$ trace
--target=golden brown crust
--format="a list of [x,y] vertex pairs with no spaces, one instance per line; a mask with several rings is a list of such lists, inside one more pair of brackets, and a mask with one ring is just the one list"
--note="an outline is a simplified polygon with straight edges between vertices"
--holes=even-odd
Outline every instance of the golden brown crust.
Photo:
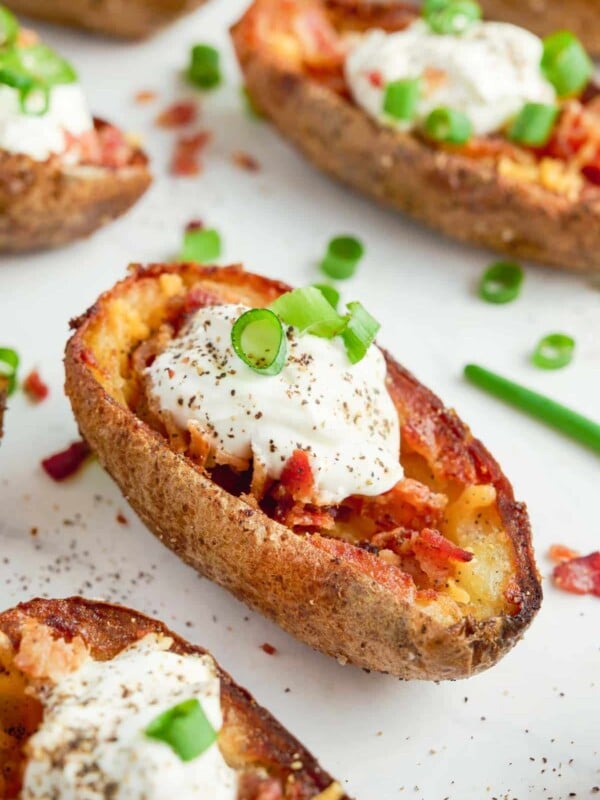
[[[432,147],[414,136],[379,126],[348,99],[310,77],[292,61],[265,45],[264,20],[280,8],[283,0],[257,0],[232,29],[233,40],[249,92],[257,105],[291,141],[321,169],[347,184],[454,238],[491,248],[515,256],[578,271],[600,270],[600,190],[591,188],[575,201],[546,189],[542,185],[499,175],[496,164]],[[348,27],[355,27],[354,2],[336,0],[336,25],[346,16]],[[390,3],[369,3],[372,25],[379,14],[388,14]]]
[[[224,724],[221,736],[221,745],[230,764],[238,769],[264,767],[288,788],[283,797],[297,800],[309,800],[332,784],[333,779],[321,769],[314,757],[282,726],[224,671],[219,667]],[[173,650],[180,653],[206,653],[203,649],[192,645],[166,628],[164,624],[127,608],[73,597],[65,600],[35,599],[0,614],[0,632],[7,636],[15,649],[19,647],[24,623],[31,618],[49,627],[56,635],[69,641],[76,636],[81,637],[96,659],[109,660],[123,649],[149,633],[158,633],[174,639]],[[300,761],[302,768],[294,769],[292,763],[297,767]],[[350,800],[344,794],[339,800]]]
[[[152,180],[145,154],[140,149],[134,149],[128,165],[118,168],[80,166],[65,168],[58,158],[43,162],[35,161],[27,156],[0,150],[0,252],[13,253],[57,247],[86,236],[129,210],[148,188]],[[96,120],[96,128],[105,124]]]
[[92,31],[125,38],[138,39],[145,38],[155,33],[160,29],[203,4],[207,0],[9,0],[5,4],[16,13],[29,15],[50,22],[83,28]]
[[407,678],[436,679],[465,677],[493,665],[520,637],[541,604],[541,591],[532,553],[529,524],[524,506],[515,502],[511,487],[492,457],[452,412],[388,356],[392,394],[403,420],[403,437],[427,458],[431,469],[448,479],[493,483],[498,494],[498,511],[511,542],[515,597],[518,593],[519,611],[478,621],[468,615],[456,623],[441,619],[406,594],[377,582],[351,560],[337,558],[320,545],[321,537],[298,535],[213,483],[192,461],[170,449],[163,437],[134,415],[122,397],[113,349],[104,341],[115,304],[125,303],[128,310],[142,305],[166,276],[177,275],[187,287],[199,286],[252,305],[265,305],[287,288],[282,284],[244,272],[239,267],[211,268],[194,265],[157,265],[137,271],[101,297],[83,317],[73,323],[77,329],[66,348],[66,389],[81,431],[134,508],[159,539],[188,563],[310,645],[341,660]]

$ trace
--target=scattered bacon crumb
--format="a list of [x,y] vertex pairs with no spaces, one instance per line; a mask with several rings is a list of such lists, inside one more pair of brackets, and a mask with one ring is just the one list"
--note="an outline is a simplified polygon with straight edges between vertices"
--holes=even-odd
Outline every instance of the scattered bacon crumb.
[[256,172],[260,170],[260,163],[251,155],[243,151],[235,151],[232,155],[233,163],[240,168],[250,172]]
[[270,655],[274,655],[277,653],[277,649],[272,645],[268,643],[262,643],[261,648],[266,654]]
[[185,100],[183,101],[178,101],[172,104],[159,114],[156,119],[156,123],[159,127],[168,128],[177,128],[186,126],[196,121],[198,113],[197,103],[192,100]]
[[152,90],[140,90],[134,95],[134,99],[136,103],[143,104],[149,103],[154,101],[157,97],[157,93]]
[[205,227],[204,223],[201,219],[197,218],[198,219],[193,219],[188,222],[185,227],[185,232],[190,232],[196,230],[200,230]]
[[182,136],[177,140],[171,163],[171,171],[173,175],[187,177],[199,174],[202,170],[201,157],[202,151],[211,139],[211,134],[205,130],[191,135]]
[[280,483],[294,499],[302,499],[310,496],[314,488],[314,478],[309,458],[305,450],[296,449],[287,460],[283,468],[280,478]]
[[549,548],[548,556],[554,563],[559,564],[576,558],[580,556],[579,552],[561,544],[554,544]]
[[574,558],[557,565],[553,572],[553,579],[556,586],[565,591],[576,594],[589,594],[600,597],[600,551],[596,551],[586,556]]
[[81,467],[91,452],[89,445],[84,440],[80,440],[73,443],[64,450],[54,454],[41,461],[43,469],[54,481],[61,481],[76,473]]
[[367,76],[369,82],[373,87],[378,88],[383,88],[383,77],[380,71],[370,71]]
[[116,515],[116,520],[119,524],[124,525],[129,525],[128,520],[125,515],[121,512],[119,511]]
[[49,392],[49,388],[41,378],[37,370],[32,370],[27,376],[23,382],[22,387],[29,399],[36,403],[40,403],[48,397]]

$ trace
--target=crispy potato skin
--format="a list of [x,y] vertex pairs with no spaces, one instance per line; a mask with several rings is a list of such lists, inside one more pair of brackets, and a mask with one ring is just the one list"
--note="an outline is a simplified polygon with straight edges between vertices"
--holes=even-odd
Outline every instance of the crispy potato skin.
[[[302,745],[223,670],[218,667],[221,684],[221,699],[224,715],[223,746],[231,765],[237,768],[248,766],[263,766],[285,782],[293,774],[294,794],[284,794],[297,800],[308,800],[329,786],[333,780]],[[81,637],[97,660],[109,660],[125,648],[149,633],[163,634],[174,639],[173,651],[184,654],[202,654],[206,651],[189,643],[166,628],[164,624],[125,607],[73,597],[62,600],[35,599],[0,614],[0,631],[8,636],[15,649],[19,645],[23,623],[30,617],[51,628],[57,636],[69,640],[76,636]],[[290,764],[301,760],[303,767],[299,770],[292,770]],[[345,794],[340,800],[350,800]]]
[[[261,30],[266,18],[280,7],[283,0],[256,0],[232,30],[233,41],[249,92],[257,105],[282,133],[322,170],[382,203],[393,207],[453,238],[494,249],[504,253],[567,269],[587,272],[600,270],[600,190],[590,189],[581,200],[573,201],[545,189],[540,185],[501,177],[493,164],[433,147],[411,135],[379,126],[353,103],[312,79],[294,64],[265,45]],[[336,0],[336,24],[345,19],[347,28],[356,27],[358,2]],[[378,16],[389,15],[390,3],[369,3],[369,24],[376,25]]]
[[524,505],[515,502],[511,487],[494,460],[452,411],[446,410],[438,399],[388,356],[388,366],[392,397],[416,437],[422,434],[430,441],[435,468],[448,476],[495,484],[500,516],[514,548],[514,576],[521,598],[520,611],[480,621],[467,617],[452,626],[441,624],[418,605],[370,578],[353,564],[335,558],[311,542],[311,537],[298,535],[214,484],[192,461],[168,448],[166,441],[112,394],[111,383],[93,346],[93,338],[106,320],[110,303],[167,274],[178,274],[188,286],[209,282],[211,292],[219,285],[251,304],[267,304],[286,289],[284,284],[242,271],[239,267],[214,268],[189,265],[155,265],[131,275],[103,296],[79,321],[66,349],[66,389],[81,431],[140,517],[155,535],[183,560],[306,643],[343,661],[406,678],[428,679],[463,678],[493,665],[521,636],[541,604],[541,591],[531,546],[529,522]]
[[207,0],[8,0],[6,5],[16,13],[29,15],[50,22],[83,28],[92,31],[118,37],[134,39],[142,39],[154,34],[160,29],[203,4]]
[[[130,164],[120,169],[93,167],[72,167],[65,169],[57,158],[40,162],[23,155],[0,150],[0,252],[15,253],[54,248],[89,235],[99,228],[128,211],[148,188],[152,180],[145,154],[140,150],[134,150]],[[96,119],[96,127],[105,124]]]

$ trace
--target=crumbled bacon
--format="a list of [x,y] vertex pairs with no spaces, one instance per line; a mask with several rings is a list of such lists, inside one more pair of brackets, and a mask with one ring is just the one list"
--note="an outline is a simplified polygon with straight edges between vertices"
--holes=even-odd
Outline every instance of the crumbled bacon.
[[589,594],[600,597],[600,551],[596,551],[588,555],[571,559],[559,564],[554,568],[553,579],[556,586],[565,591],[576,594]]
[[61,481],[75,474],[81,467],[91,452],[89,445],[83,439],[75,442],[65,449],[46,458],[41,463],[43,468],[48,475],[55,481]]
[[37,370],[32,370],[27,376],[23,382],[22,387],[25,392],[32,401],[36,403],[39,403],[46,399],[49,393],[49,388],[45,382],[41,378]]
[[127,165],[131,161],[132,153],[132,148],[122,131],[117,127],[107,124],[103,124],[92,130],[86,132],[80,136],[75,137],[65,132],[67,151],[76,152],[81,163],[92,166],[117,169]]
[[549,558],[555,563],[558,564],[579,557],[580,553],[564,545],[556,544],[550,547],[548,554]]
[[18,652],[14,659],[15,666],[31,679],[49,680],[55,682],[77,669],[88,658],[89,652],[84,642],[78,635],[68,642],[63,639],[55,639],[50,628],[34,619],[28,619],[23,623],[22,636]]
[[202,171],[201,157],[202,151],[209,142],[211,138],[211,134],[205,130],[194,134],[179,137],[176,143],[171,163],[171,173],[177,176],[186,177],[197,175]]
[[192,287],[185,297],[182,310],[183,314],[188,314],[207,306],[219,304],[221,302],[216,294],[198,285]]
[[243,151],[238,151],[233,152],[232,157],[233,163],[237,166],[246,171],[252,172],[256,172],[260,170],[260,163],[251,155]]
[[140,104],[144,104],[149,103],[153,101],[157,98],[157,93],[152,90],[139,90],[134,97],[135,102]]
[[370,84],[375,88],[383,88],[384,83],[382,73],[376,70],[373,70],[368,73],[367,78]]
[[159,127],[166,128],[175,128],[184,127],[191,124],[196,121],[198,113],[197,105],[194,100],[176,101],[159,114],[156,119],[156,123]]
[[374,521],[379,529],[390,530],[399,527],[418,529],[425,527],[436,527],[440,524],[447,501],[446,495],[433,492],[428,487],[413,479],[405,478],[397,483],[390,491],[374,497],[351,497],[343,503],[360,515],[365,515]]
[[258,774],[249,772],[250,773],[244,773],[240,776],[238,788],[238,800],[280,800],[284,797],[280,781],[275,778],[265,777]]
[[442,580],[452,572],[456,563],[469,563],[473,558],[473,553],[465,550],[456,545],[436,530],[426,528],[419,532],[414,534],[411,541],[411,547],[417,561],[422,570],[433,580]]
[[280,485],[296,500],[304,500],[308,502],[314,490],[314,478],[308,454],[304,450],[296,449],[286,462],[283,468],[280,478]]
[[277,653],[277,649],[272,645],[266,642],[261,645],[261,649],[267,654],[270,655],[274,655]]
[[196,230],[202,230],[205,226],[203,220],[197,218],[191,220],[186,224],[185,228],[185,232],[190,232]]

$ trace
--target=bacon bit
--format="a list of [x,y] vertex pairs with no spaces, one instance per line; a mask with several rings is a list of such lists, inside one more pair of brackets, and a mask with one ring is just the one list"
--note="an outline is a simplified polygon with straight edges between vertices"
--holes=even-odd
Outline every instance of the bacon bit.
[[583,167],[581,171],[584,177],[591,183],[595,185],[600,185],[600,165],[596,164],[588,164]]
[[116,521],[120,524],[125,526],[129,524],[127,519],[125,515],[121,512],[119,511],[116,515]]
[[198,285],[191,288],[185,297],[182,310],[183,314],[188,314],[198,310],[198,309],[213,305],[217,305],[221,302],[216,294]]
[[579,552],[561,544],[554,544],[549,548],[548,556],[554,563],[559,564],[576,558],[580,556]]
[[586,556],[575,558],[557,565],[553,572],[553,579],[556,586],[564,591],[580,595],[589,594],[600,597],[600,551],[596,551]]
[[284,501],[275,508],[274,518],[279,522],[289,528],[301,528],[304,530],[309,529],[317,531],[326,530],[332,530],[335,526],[335,521],[331,514],[324,510],[313,509],[308,507],[302,503],[295,503],[288,508]]
[[411,544],[415,557],[421,568],[430,578],[439,580],[444,578],[451,572],[454,565],[453,562],[464,563],[470,562],[474,557],[472,553],[459,547],[442,535],[439,531],[427,528],[412,536]]
[[243,151],[235,151],[232,155],[233,163],[240,168],[250,172],[256,172],[260,170],[260,163],[251,155]]
[[367,73],[367,78],[369,82],[373,87],[378,89],[383,88],[384,83],[382,73],[378,71],[374,70]]
[[54,480],[58,482],[63,480],[75,474],[81,467],[91,452],[89,445],[83,440],[75,442],[65,449],[42,460],[41,464],[46,473]]
[[19,670],[32,679],[45,679],[56,683],[62,678],[79,668],[88,657],[89,652],[84,642],[79,636],[75,636],[70,642],[60,639],[55,639],[50,628],[34,619],[28,619],[23,623],[21,640],[18,652],[14,660],[15,665]]
[[284,796],[280,781],[273,777],[265,778],[257,773],[245,772],[240,775],[239,781],[238,796],[239,800],[282,800]]
[[156,123],[159,127],[172,129],[186,126],[196,121],[198,113],[198,108],[196,102],[192,100],[176,101],[156,117]]
[[22,387],[25,392],[32,401],[36,403],[40,403],[48,397],[49,393],[49,388],[41,378],[37,370],[32,370],[27,376],[23,382]]
[[270,655],[274,655],[277,653],[277,649],[272,645],[268,643],[262,643],[261,648],[266,654]]
[[203,148],[207,145],[211,138],[211,133],[204,131],[188,136],[182,136],[177,140],[171,163],[171,173],[177,176],[187,177],[196,175],[200,173],[202,169],[200,158]]
[[280,478],[281,486],[296,500],[309,499],[314,489],[314,478],[308,454],[304,450],[296,449],[286,462],[283,468]]
[[440,524],[448,499],[446,495],[434,492],[424,485],[413,479],[405,478],[397,483],[392,489],[385,493],[372,498],[358,497],[352,497],[343,502],[357,513],[375,521],[379,529],[389,530],[399,527],[415,529],[421,529],[425,527],[436,527]]
[[185,232],[191,232],[191,231],[204,229],[205,225],[201,219],[193,219],[186,224],[185,228]]
[[139,104],[146,104],[154,101],[157,97],[157,93],[152,90],[141,90],[135,93],[134,98],[135,102]]

